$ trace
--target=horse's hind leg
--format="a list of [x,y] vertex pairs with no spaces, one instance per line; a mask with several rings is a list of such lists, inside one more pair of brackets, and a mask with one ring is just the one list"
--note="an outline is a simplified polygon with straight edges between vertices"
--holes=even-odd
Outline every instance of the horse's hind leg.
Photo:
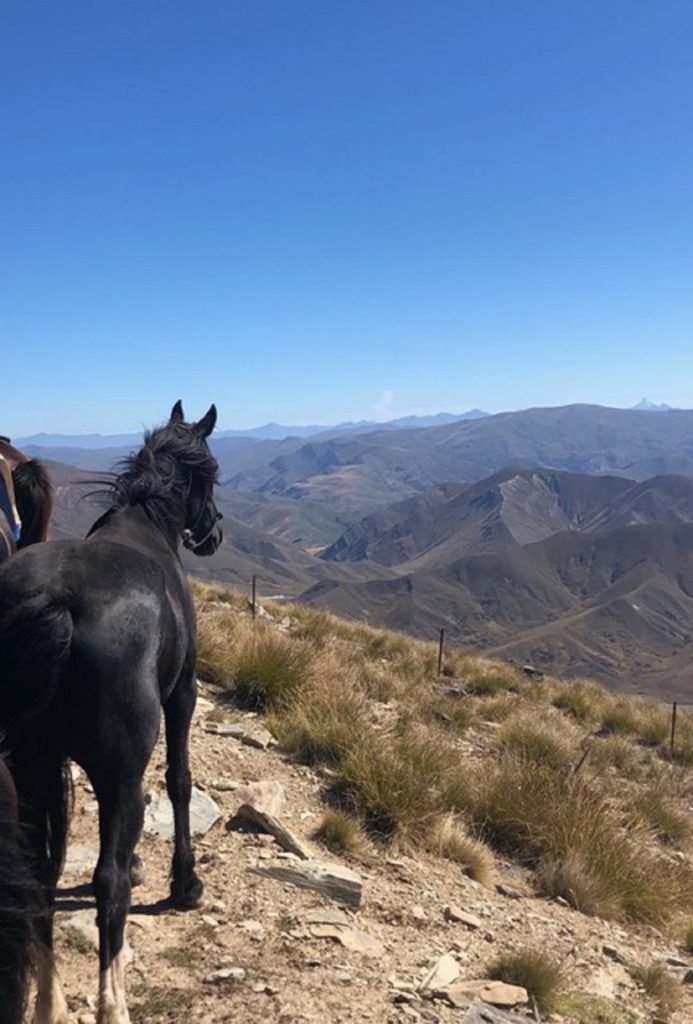
[[35,924],[36,938],[35,954],[37,991],[33,1024],[68,1024],[68,1008],[55,969],[53,950],[53,920],[55,892],[60,871],[67,823],[66,816],[66,797],[63,787],[62,758],[51,751],[51,743],[43,728],[44,723],[38,722],[34,728],[36,742],[28,746],[19,743],[13,753],[13,774],[25,823],[34,876],[41,886],[43,897],[42,911]]
[[174,810],[174,851],[172,863],[171,902],[180,909],[189,909],[198,906],[202,898],[203,886],[195,872],[195,859],[191,841],[189,808],[191,795],[191,776],[189,767],[188,746],[190,726],[196,698],[194,667],[185,668],[164,708],[167,750],[167,766],[166,779],[167,791]]
[[97,922],[99,930],[99,962],[100,966],[98,1024],[129,1024],[130,1019],[125,1000],[123,951],[125,925],[130,903],[131,886],[130,873],[133,852],[141,831],[144,812],[144,803],[140,780],[94,785],[100,810],[100,856],[94,876],[94,887],[97,905]]

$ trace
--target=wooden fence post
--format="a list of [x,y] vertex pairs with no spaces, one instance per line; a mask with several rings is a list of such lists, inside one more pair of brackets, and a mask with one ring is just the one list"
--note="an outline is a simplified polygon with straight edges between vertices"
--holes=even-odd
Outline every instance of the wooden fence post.
[[441,629],[439,637],[438,663],[437,672],[439,677],[442,673],[443,665],[443,661],[445,638],[445,629]]

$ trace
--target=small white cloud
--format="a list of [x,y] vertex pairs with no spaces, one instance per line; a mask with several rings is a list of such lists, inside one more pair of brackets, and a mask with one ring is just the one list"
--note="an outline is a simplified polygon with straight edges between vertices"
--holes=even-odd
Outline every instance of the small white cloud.
[[386,389],[377,400],[374,406],[375,415],[377,420],[386,420],[389,416],[394,399],[394,393],[391,389]]

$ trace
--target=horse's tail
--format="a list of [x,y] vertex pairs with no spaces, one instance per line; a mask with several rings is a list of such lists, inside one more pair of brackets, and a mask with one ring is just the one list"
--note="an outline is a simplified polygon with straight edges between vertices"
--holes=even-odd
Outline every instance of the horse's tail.
[[1,758],[0,761],[0,1024],[20,1024],[25,1009],[29,979],[34,965],[34,931],[37,920],[44,911],[40,889],[31,870],[27,850],[17,824],[15,805],[16,795],[11,778]]
[[29,459],[17,466],[13,473],[13,479],[17,509],[22,525],[22,531],[17,545],[18,549],[46,540],[53,507],[53,490],[47,470],[41,461],[36,459]]
[[64,747],[64,699],[61,684],[72,641],[72,618],[68,608],[54,600],[45,592],[14,602],[12,592],[0,596],[0,719],[6,731],[6,745],[12,770],[20,794],[29,796],[32,812],[31,828],[38,829],[45,842],[42,855],[56,880],[62,867],[66,844],[71,792],[70,779]]

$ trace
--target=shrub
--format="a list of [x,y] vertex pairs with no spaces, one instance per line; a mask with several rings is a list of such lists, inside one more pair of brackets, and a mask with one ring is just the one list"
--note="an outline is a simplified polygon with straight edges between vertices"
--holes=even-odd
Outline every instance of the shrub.
[[667,1020],[676,1009],[679,1004],[681,996],[681,986],[677,979],[672,975],[661,965],[653,965],[646,968],[640,968],[633,970],[633,977],[642,987],[655,1004],[660,1018]]
[[537,950],[526,949],[510,953],[502,954],[488,965],[487,972],[489,978],[509,984],[523,987],[534,1000],[538,1009],[544,1013],[552,1013],[557,1009],[559,993],[563,982],[561,969],[556,962]]
[[360,825],[355,819],[339,810],[332,809],[326,812],[317,833],[317,838],[332,852],[339,855],[351,854],[352,855],[361,853],[365,846],[365,838]]

